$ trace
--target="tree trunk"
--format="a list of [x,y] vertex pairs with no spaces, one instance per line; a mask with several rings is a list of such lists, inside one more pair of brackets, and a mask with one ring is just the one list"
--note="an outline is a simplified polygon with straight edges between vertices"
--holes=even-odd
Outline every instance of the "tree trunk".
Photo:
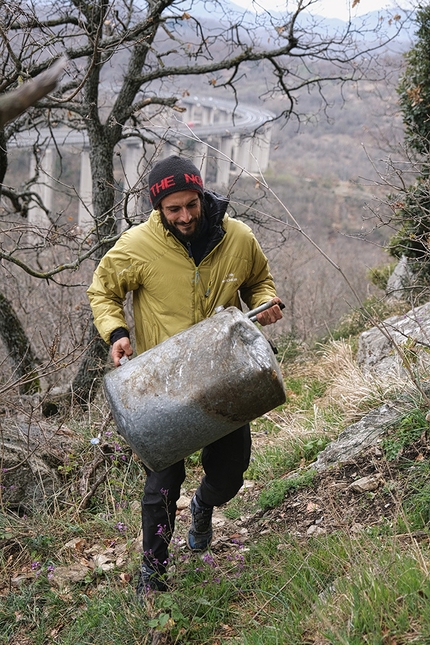
[[8,165],[7,147],[7,143],[3,127],[0,130],[0,192],[2,187],[3,181],[7,171]]
[[32,393],[40,391],[40,382],[37,374],[36,361],[30,343],[18,317],[9,301],[0,292],[0,335],[7,349],[11,361],[13,365],[15,380],[24,380],[19,388],[21,393]]
[[[114,142],[102,126],[93,125],[89,128],[91,169],[92,175],[93,197],[92,205],[94,221],[97,227],[97,238],[109,237],[114,231],[116,226],[115,210],[115,197],[113,163],[113,154]],[[88,336],[88,348],[84,354],[72,384],[72,393],[75,401],[83,406],[90,402],[96,394],[104,373],[109,350],[109,346],[101,339],[94,325],[90,325]],[[103,246],[98,253],[98,261],[109,250],[109,246]]]
[[84,354],[72,384],[72,394],[75,401],[80,405],[84,407],[93,399],[97,391],[104,373],[109,350],[109,347],[100,337],[94,325],[91,325],[88,334],[88,348]]

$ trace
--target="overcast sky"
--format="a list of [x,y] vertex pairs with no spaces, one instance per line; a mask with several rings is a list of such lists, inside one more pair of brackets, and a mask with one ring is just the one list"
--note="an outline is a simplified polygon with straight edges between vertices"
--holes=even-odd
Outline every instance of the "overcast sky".
[[[359,0],[353,10],[351,7],[354,0],[316,0],[312,5],[312,13],[331,18],[338,18],[344,20],[348,19],[349,16],[354,17],[371,11],[380,10],[393,7],[399,4],[405,7],[411,4],[410,0],[403,0],[403,2],[398,3],[391,0]],[[282,11],[285,10],[286,4],[289,8],[293,8],[294,2],[283,0],[260,0],[256,3],[251,0],[233,0],[234,3],[243,7],[250,9],[258,7],[258,4],[268,10],[275,9]]]

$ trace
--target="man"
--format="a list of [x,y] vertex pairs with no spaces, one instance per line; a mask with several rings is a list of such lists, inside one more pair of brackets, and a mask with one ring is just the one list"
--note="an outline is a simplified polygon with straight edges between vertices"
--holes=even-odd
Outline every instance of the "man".
[[[226,214],[228,199],[204,188],[199,170],[188,160],[175,155],[156,163],[149,175],[149,189],[153,210],[148,221],[125,232],[100,262],[88,292],[96,326],[104,340],[111,343],[111,353],[116,366],[120,366],[120,359],[133,353],[123,307],[127,291],[133,291],[133,310],[137,351],[141,353],[194,324],[212,315],[218,305],[241,307],[240,297],[251,310],[274,298],[279,303],[266,258],[250,228]],[[251,444],[249,423],[204,448],[202,452],[202,463],[205,474],[191,502],[192,523],[188,536],[189,547],[194,551],[203,551],[209,547],[212,537],[212,507],[222,505],[234,497],[243,484],[243,475],[249,464]],[[185,476],[183,460],[159,472],[152,472],[145,466],[147,477],[142,501],[143,561],[137,593],[150,589],[162,591],[166,589],[165,573],[168,562],[168,547],[175,525],[176,505]],[[256,316],[261,325],[273,324],[282,317],[280,306],[276,305]]]

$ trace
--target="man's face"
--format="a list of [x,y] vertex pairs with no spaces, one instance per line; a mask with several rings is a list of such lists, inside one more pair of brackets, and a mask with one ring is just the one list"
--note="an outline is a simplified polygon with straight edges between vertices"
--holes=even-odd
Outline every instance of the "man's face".
[[173,233],[179,239],[184,242],[192,241],[197,238],[200,232],[202,223],[202,216],[201,201],[197,192],[186,190],[170,194],[161,200],[159,207],[161,218],[164,226]]

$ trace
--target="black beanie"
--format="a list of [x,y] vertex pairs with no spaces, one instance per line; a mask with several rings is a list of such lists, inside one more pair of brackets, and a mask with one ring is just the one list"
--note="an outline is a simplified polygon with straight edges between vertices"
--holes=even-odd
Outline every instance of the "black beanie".
[[154,209],[157,209],[162,199],[168,195],[179,191],[188,190],[195,191],[202,195],[204,193],[202,177],[197,167],[190,161],[175,155],[173,155],[156,163],[149,174],[149,193],[151,202]]

